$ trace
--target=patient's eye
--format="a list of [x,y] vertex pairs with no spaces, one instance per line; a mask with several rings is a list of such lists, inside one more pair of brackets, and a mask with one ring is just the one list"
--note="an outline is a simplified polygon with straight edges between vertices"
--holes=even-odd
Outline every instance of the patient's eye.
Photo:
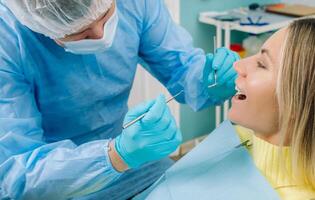
[[258,61],[257,62],[257,66],[260,68],[266,69],[266,67],[262,62]]

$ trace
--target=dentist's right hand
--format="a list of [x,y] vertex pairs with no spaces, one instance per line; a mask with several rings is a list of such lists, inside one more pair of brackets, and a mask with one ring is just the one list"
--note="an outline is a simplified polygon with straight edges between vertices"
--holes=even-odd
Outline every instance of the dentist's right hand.
[[124,123],[132,121],[144,113],[146,113],[144,118],[127,128],[123,130],[122,134],[116,137],[115,142],[115,149],[123,161],[127,164],[129,168],[133,168],[138,167],[148,162],[158,160],[165,157],[174,151],[180,144],[182,140],[182,136],[180,130],[177,128],[175,120],[168,107],[164,96],[160,95],[157,99],[141,105],[128,112],[125,118]]

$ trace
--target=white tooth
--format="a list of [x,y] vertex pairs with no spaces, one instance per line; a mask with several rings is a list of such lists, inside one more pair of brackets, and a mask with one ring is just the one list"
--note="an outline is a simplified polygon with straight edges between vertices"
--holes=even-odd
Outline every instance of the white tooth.
[[242,91],[237,87],[239,86],[235,86],[235,90],[238,92]]

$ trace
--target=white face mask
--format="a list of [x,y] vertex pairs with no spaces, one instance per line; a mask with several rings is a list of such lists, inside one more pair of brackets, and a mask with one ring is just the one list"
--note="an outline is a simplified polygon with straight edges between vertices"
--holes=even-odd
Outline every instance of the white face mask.
[[67,42],[63,42],[64,46],[65,46],[65,50],[74,54],[91,54],[98,53],[102,52],[111,47],[112,44],[115,36],[118,23],[118,15],[116,9],[115,10],[113,14],[109,20],[105,23],[104,28],[103,37],[100,39],[87,39],[76,41]]

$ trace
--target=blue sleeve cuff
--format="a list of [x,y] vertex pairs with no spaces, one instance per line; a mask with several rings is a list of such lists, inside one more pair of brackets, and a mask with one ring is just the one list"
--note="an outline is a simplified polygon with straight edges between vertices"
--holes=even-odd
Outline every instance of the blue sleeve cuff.
[[186,64],[190,67],[188,67],[184,82],[185,98],[186,103],[195,111],[197,111],[212,105],[216,104],[216,100],[215,97],[209,96],[206,80],[204,78],[204,68],[206,60],[205,54],[204,54],[200,52],[197,54],[195,54],[194,59],[189,60],[191,61]]

